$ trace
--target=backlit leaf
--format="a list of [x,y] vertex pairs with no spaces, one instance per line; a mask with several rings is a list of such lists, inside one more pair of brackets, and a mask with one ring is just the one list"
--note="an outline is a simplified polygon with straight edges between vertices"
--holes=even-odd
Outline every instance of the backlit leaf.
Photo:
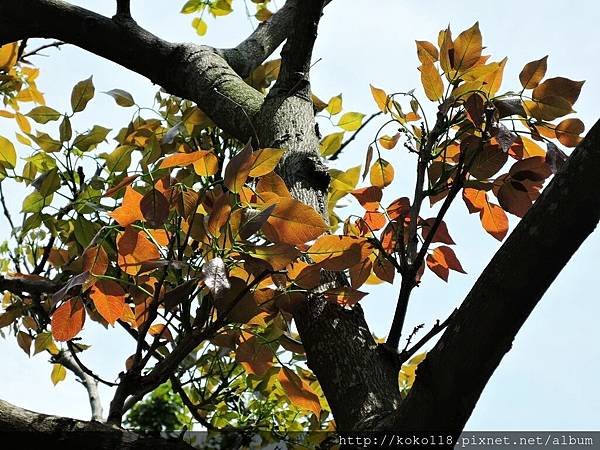
[[355,112],[349,112],[342,115],[338,123],[338,126],[346,131],[354,131],[360,128],[363,119],[365,115],[361,113]]
[[370,172],[370,181],[372,185],[378,187],[383,188],[389,185],[393,181],[394,177],[394,170],[392,165],[387,161],[383,159],[377,159],[371,167]]
[[422,65],[419,69],[421,73],[421,81],[426,95],[429,100],[434,101],[441,99],[444,93],[444,87],[442,79],[438,71],[433,63],[427,63]]
[[284,153],[284,149],[264,148],[252,153],[252,162],[249,176],[254,177],[259,177],[267,174],[273,171],[279,162]]
[[282,367],[279,372],[278,379],[287,395],[292,405],[313,412],[317,418],[320,417],[321,411],[321,406],[318,397],[306,381],[302,380],[298,375],[286,367]]
[[279,198],[276,203],[276,207],[271,214],[263,228],[263,232],[268,239],[274,243],[281,242],[289,244],[302,244],[316,238],[328,230],[328,227],[321,216],[311,207],[303,203],[291,198]]
[[136,275],[140,269],[143,262],[160,259],[160,254],[157,248],[146,236],[144,232],[136,230],[131,227],[126,227],[125,231],[118,235],[116,242],[118,253],[118,265],[122,270],[131,275]]
[[327,112],[332,115],[337,115],[342,109],[342,94],[339,95],[331,98],[326,108]]
[[9,167],[14,168],[16,165],[17,156],[15,148],[11,141],[1,136],[0,137],[0,166],[3,164]]
[[547,66],[547,60],[548,56],[544,56],[542,59],[536,60],[530,62],[525,65],[523,69],[519,75],[520,82],[524,89],[532,89],[536,87],[540,82],[546,74]]
[[53,364],[53,366],[51,374],[51,380],[54,385],[55,385],[62,381],[66,378],[66,369],[63,365],[59,364]]
[[231,192],[238,193],[246,181],[252,168],[253,160],[253,154],[251,144],[247,144],[241,151],[231,158],[225,169],[224,180],[224,184]]
[[93,82],[92,77],[88,78],[88,79],[78,82],[74,87],[72,91],[71,98],[71,105],[73,113],[79,112],[84,110],[88,103],[94,96],[95,90]]
[[135,101],[130,93],[124,90],[120,89],[113,89],[105,93],[113,98],[118,105],[124,107],[130,107],[135,105]]
[[99,314],[109,323],[113,325],[115,321],[121,318],[124,312],[125,298],[125,292],[119,284],[112,280],[107,280],[103,279],[97,281],[90,291],[90,296]]
[[374,99],[379,109],[383,112],[388,112],[388,107],[387,105],[388,101],[388,97],[385,91],[381,89],[377,88],[372,85],[370,85],[371,92]]
[[85,322],[85,309],[82,301],[78,298],[74,298],[66,301],[52,314],[51,323],[52,335],[56,341],[67,341],[73,339],[81,330]]

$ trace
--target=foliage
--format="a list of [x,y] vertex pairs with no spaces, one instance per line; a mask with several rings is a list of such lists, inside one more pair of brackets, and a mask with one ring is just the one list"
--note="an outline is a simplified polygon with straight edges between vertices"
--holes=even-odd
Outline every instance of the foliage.
[[181,399],[178,395],[174,393],[169,384],[165,383],[153,391],[147,398],[133,406],[132,410],[127,414],[124,425],[140,432],[151,434],[159,434],[162,432],[174,430],[181,430],[191,425],[191,417],[185,408]]
[[[285,149],[253,147],[252,143],[235,142],[191,102],[158,91],[153,108],[141,108],[127,91],[116,89],[107,92],[119,107],[134,108],[133,120],[115,132],[98,124],[81,133],[73,130],[70,123],[96,96],[92,77],[76,84],[70,95],[70,110],[64,114],[46,105],[35,84],[38,70],[17,61],[18,45],[12,43],[0,49],[0,90],[6,107],[0,115],[18,123],[17,142],[31,149],[19,165],[13,141],[0,136],[0,179],[21,183],[29,192],[22,205],[22,224],[13,226],[11,244],[4,246],[2,266],[13,280],[50,280],[61,287],[51,296],[4,294],[0,327],[10,326],[24,350],[56,352],[57,345],[84,350],[79,334],[90,319],[107,327],[124,327],[138,342],[125,364],[128,373],[156,381],[166,366],[169,378],[181,381],[178,401],[168,385],[157,386],[148,400],[134,407],[127,420],[132,426],[147,429],[175,428],[188,422],[180,408],[188,406],[195,420],[206,426],[290,430],[322,429],[333,426],[329,409],[315,376],[307,368],[304,350],[292,325],[292,314],[308,293],[321,284],[322,271],[345,272],[351,285],[324,290],[324,298],[349,309],[365,296],[364,284],[393,283],[398,272],[409,291],[419,283],[426,267],[445,281],[451,271],[464,272],[443,216],[460,193],[469,213],[478,215],[485,232],[502,241],[510,228],[507,213],[523,218],[547,180],[566,158],[559,146],[576,147],[584,128],[582,121],[569,116],[583,84],[561,77],[545,79],[547,57],[527,64],[519,75],[520,89],[499,94],[507,59],[491,62],[483,49],[478,23],[453,39],[450,28],[441,31],[436,42],[416,41],[423,92],[435,109],[433,116],[415,91],[389,94],[371,85],[377,113],[386,117],[365,155],[364,168],[330,169],[327,218],[292,196],[276,169],[285,156]],[[363,113],[344,110],[341,94],[325,103],[313,96],[318,115],[338,128],[321,139],[321,157],[332,160],[367,122]],[[416,156],[417,181],[412,199],[404,195],[383,206],[383,192],[400,179],[391,160],[402,141],[404,150]],[[189,1],[182,12],[199,14],[194,25],[201,35],[207,30],[201,14],[225,15],[231,11],[231,1]],[[279,70],[279,61],[271,61],[256,69],[247,82],[265,92]],[[416,367],[426,355],[418,354],[401,368],[399,383],[405,393],[413,383]],[[339,217],[336,207],[346,196],[362,208],[360,216]],[[424,201],[441,205],[435,217],[420,216]],[[65,375],[63,366],[52,371],[52,381],[58,383]],[[38,105],[22,115],[22,103]],[[261,13],[267,2],[255,2]],[[404,349],[413,356],[418,348]],[[116,144],[105,143],[111,134]]]

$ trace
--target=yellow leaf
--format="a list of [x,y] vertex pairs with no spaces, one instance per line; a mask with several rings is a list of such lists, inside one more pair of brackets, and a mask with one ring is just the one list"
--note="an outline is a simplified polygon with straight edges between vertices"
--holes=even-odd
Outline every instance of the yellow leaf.
[[94,96],[95,90],[93,82],[92,77],[88,78],[88,79],[78,82],[74,87],[72,91],[71,98],[71,104],[73,112],[80,112],[84,110],[88,103]]
[[53,368],[51,374],[51,380],[54,385],[58,384],[59,382],[64,380],[66,377],[66,371],[65,367],[60,364],[53,364]]
[[308,249],[307,253],[315,263],[317,263],[324,269],[338,271],[346,269],[359,263],[360,261],[368,258],[368,253],[373,249],[366,246],[367,239],[351,236],[325,235],[318,238],[312,246]]
[[355,112],[350,112],[343,114],[338,123],[338,126],[347,131],[354,131],[360,128],[363,119],[365,115],[361,113]]
[[477,63],[481,57],[482,47],[482,36],[480,31],[478,21],[472,27],[464,31],[458,35],[454,42],[454,69],[460,74]]
[[268,148],[264,148],[252,153],[253,162],[250,169],[249,176],[253,177],[257,177],[265,175],[273,171],[279,162],[284,153],[284,149]]
[[361,166],[356,166],[345,171],[340,171],[336,169],[332,169],[329,171],[331,179],[330,185],[331,191],[336,191],[349,192],[355,189],[356,186],[360,177]]
[[0,47],[0,70],[8,71],[16,64],[18,56],[19,46],[17,42],[13,42]]
[[436,101],[442,98],[444,91],[443,81],[438,71],[433,63],[427,63],[420,66],[421,80],[425,93],[429,100]]
[[372,185],[378,187],[383,188],[389,185],[393,181],[394,175],[394,170],[392,165],[388,162],[382,159],[379,159],[375,161],[370,170],[370,180]]
[[0,165],[4,164],[14,168],[16,165],[17,156],[15,148],[11,141],[1,136],[0,137]]
[[546,97],[535,100],[524,100],[523,105],[527,113],[536,119],[550,121],[574,112],[571,103],[563,97],[551,95]]
[[419,60],[422,64],[433,63],[437,61],[439,57],[439,53],[435,45],[430,42],[426,41],[420,41],[416,40],[417,51],[417,55]]
[[203,36],[206,34],[207,30],[207,25],[205,21],[198,17],[197,17],[193,19],[192,24],[192,25],[196,31],[199,36]]
[[377,88],[372,85],[370,85],[371,92],[374,99],[377,105],[382,112],[387,112],[388,108],[387,106],[388,98],[388,97],[385,91],[381,89]]
[[321,156],[326,157],[335,154],[341,147],[345,131],[333,133],[328,135],[323,138],[320,144],[320,150]]
[[326,108],[327,112],[328,112],[332,115],[335,115],[341,112],[342,108],[342,94],[339,94],[339,95],[331,98]]

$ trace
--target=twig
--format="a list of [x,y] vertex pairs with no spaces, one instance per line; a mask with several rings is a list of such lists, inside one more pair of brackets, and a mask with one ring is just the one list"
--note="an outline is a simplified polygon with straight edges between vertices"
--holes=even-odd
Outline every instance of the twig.
[[424,326],[424,324],[420,324],[416,326],[415,326],[413,330],[406,340],[407,341],[404,350],[403,348],[403,352],[407,350],[412,340],[416,335]]
[[421,348],[431,339],[436,335],[446,328],[457,313],[458,309],[455,309],[441,324],[439,320],[436,321],[436,323],[429,332],[418,341],[414,346],[407,350],[403,350],[399,355],[399,359],[400,365],[408,360]]
[[177,377],[173,375],[170,378],[171,384],[174,390],[180,397],[182,401],[185,405],[194,418],[196,420],[203,426],[208,430],[212,430],[216,429],[212,424],[199,414],[197,407],[191,400],[183,388]]
[[74,349],[74,345],[71,341],[67,341],[67,346],[73,358],[82,371],[97,381],[106,385],[112,387],[116,386],[117,384],[103,379],[97,375],[84,365],[78,357],[76,352]]
[[29,57],[36,56],[40,56],[39,53],[40,51],[51,48],[59,48],[64,45],[66,45],[66,43],[62,41],[55,41],[55,42],[43,45],[39,47],[20,56],[19,60],[24,60]]
[[329,160],[336,160],[339,156],[343,149],[350,144],[363,129],[367,126],[369,122],[383,113],[384,112],[380,111],[373,114],[366,120],[362,124],[353,134],[353,135],[344,142],[337,151],[332,154],[329,158]]

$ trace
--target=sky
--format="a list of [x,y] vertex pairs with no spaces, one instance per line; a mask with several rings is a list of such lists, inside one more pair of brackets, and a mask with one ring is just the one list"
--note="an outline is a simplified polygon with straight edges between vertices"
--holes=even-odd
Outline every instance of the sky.
[[[595,103],[600,96],[600,30],[596,24],[600,13],[600,4],[592,0],[513,1],[487,2],[464,0],[451,1],[381,0],[369,2],[335,0],[325,9],[314,54],[312,81],[314,93],[325,100],[343,92],[344,111],[376,112],[369,88],[370,83],[389,92],[407,91],[415,87],[421,96],[414,39],[436,41],[438,31],[450,23],[455,35],[479,20],[485,44],[494,61],[509,56],[502,89],[519,89],[518,74],[525,63],[549,54],[548,75],[587,81],[575,109],[588,130],[600,116]],[[596,430],[600,427],[600,390],[596,389],[600,363],[599,295],[597,289],[597,257],[600,250],[600,233],[593,233],[555,281],[516,338],[513,347],[487,385],[465,429],[470,430]],[[66,112],[72,86],[93,74],[97,95],[75,123],[75,128],[83,131],[96,123],[116,130],[130,119],[133,111],[115,106],[111,98],[98,92],[118,88],[129,91],[140,105],[150,105],[157,87],[141,76],[74,47],[67,46],[34,60],[42,70],[38,83],[51,107]],[[452,207],[446,220],[466,275],[452,273],[447,284],[428,272],[414,294],[408,311],[406,330],[424,322],[426,329],[457,307],[500,244],[482,230],[477,215],[469,215],[460,199]],[[0,342],[3,366],[0,382],[0,398],[31,410],[86,419],[90,416],[85,391],[69,373],[66,381],[52,387],[48,359],[41,354],[29,359],[15,344],[14,336]],[[192,18],[177,13],[184,1],[132,0],[134,16],[140,25],[170,41],[191,41],[219,47],[233,47],[253,29],[245,14],[242,0],[234,0],[235,13],[215,22],[210,18],[208,35],[200,39],[189,24]],[[93,347],[84,353],[84,362],[106,378],[114,378],[123,368],[124,361],[133,351],[132,342],[115,329],[110,333],[88,321],[82,335]],[[398,286],[375,286],[361,302],[373,333],[386,336],[394,310]],[[396,180],[386,194],[389,201],[412,192],[414,161],[400,146],[388,154],[396,169]],[[334,167],[347,168],[363,163],[368,144],[382,122],[373,121],[345,152]],[[71,2],[111,16],[113,3],[105,0],[81,0]],[[25,192],[8,186],[8,198],[13,210],[18,211]],[[13,138],[15,129],[8,119],[0,119],[0,135]],[[9,237],[8,223],[0,218],[0,241]],[[100,388],[105,411],[111,398],[111,391]],[[104,146],[111,151],[113,143]]]

